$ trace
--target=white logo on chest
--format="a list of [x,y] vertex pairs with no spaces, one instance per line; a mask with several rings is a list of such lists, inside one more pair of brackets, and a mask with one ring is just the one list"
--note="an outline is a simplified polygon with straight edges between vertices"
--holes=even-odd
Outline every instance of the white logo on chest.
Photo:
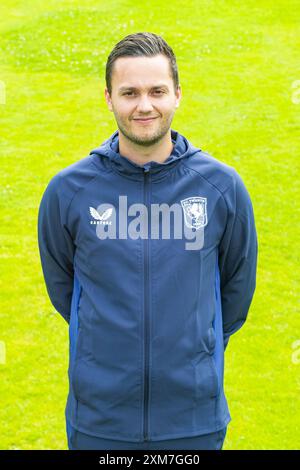
[[184,214],[184,218],[186,225],[190,228],[195,228],[196,230],[207,225],[207,199],[203,197],[190,197],[180,201],[183,209]]
[[113,208],[110,208],[106,209],[101,216],[98,211],[94,208],[93,207],[89,207],[90,213],[95,220],[91,221],[91,224],[96,224],[111,225],[112,222],[107,220],[108,219],[111,217],[113,210]]

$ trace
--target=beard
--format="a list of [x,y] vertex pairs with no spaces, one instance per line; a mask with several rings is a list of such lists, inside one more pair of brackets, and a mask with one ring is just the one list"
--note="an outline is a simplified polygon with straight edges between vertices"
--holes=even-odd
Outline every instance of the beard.
[[119,129],[126,138],[131,142],[137,145],[145,147],[150,147],[158,142],[169,132],[170,128],[173,118],[174,113],[162,122],[159,128],[155,131],[150,131],[148,135],[141,136],[133,132],[124,125],[123,124],[122,120],[115,116],[117,123]]

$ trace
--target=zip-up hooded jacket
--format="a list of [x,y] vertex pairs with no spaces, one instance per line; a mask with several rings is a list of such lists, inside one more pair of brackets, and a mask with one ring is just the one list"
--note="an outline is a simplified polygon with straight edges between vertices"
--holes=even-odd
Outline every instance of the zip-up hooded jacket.
[[119,154],[118,130],[87,156],[65,168],[52,177],[42,197],[38,217],[38,238],[41,262],[46,286],[52,304],[69,324],[70,352],[68,374],[70,386],[64,415],[73,427],[82,432],[104,438],[137,442],[190,437],[217,431],[225,427],[231,419],[224,391],[224,351],[230,338],[245,322],[256,285],[257,239],[252,205],[248,191],[236,170],[192,145],[184,136],[171,129],[173,151],[163,163],[153,161],[140,165]]

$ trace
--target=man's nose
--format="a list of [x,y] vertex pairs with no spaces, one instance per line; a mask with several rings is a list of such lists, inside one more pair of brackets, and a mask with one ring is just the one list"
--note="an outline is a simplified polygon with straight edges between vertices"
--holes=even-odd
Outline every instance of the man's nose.
[[151,101],[147,95],[144,96],[144,95],[139,98],[137,108],[138,111],[146,113],[147,112],[152,111],[153,107]]

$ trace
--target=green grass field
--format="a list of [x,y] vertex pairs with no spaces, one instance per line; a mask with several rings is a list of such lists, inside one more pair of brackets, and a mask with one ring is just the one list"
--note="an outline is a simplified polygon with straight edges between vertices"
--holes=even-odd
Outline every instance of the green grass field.
[[234,166],[244,180],[253,201],[259,241],[258,275],[256,293],[246,322],[241,330],[231,337],[225,356],[225,390],[232,418],[223,449],[300,449],[300,354],[300,310],[299,306],[300,220],[299,205],[300,103],[292,99],[296,79],[300,80],[299,55],[300,45],[299,26],[300,4],[297,0],[196,1],[163,3],[159,1],[149,1],[139,5],[133,0],[98,2],[90,0],[5,0],[0,6],[1,220],[0,389],[0,449],[67,449],[64,410],[68,387],[68,327],[64,319],[56,313],[47,296],[40,264],[37,241],[37,213],[42,194],[51,177],[64,167],[84,157],[117,128],[104,100],[104,74],[107,57],[116,42],[132,32],[149,31],[162,35],[176,53],[183,96],[172,126],[196,145],[227,164]]

